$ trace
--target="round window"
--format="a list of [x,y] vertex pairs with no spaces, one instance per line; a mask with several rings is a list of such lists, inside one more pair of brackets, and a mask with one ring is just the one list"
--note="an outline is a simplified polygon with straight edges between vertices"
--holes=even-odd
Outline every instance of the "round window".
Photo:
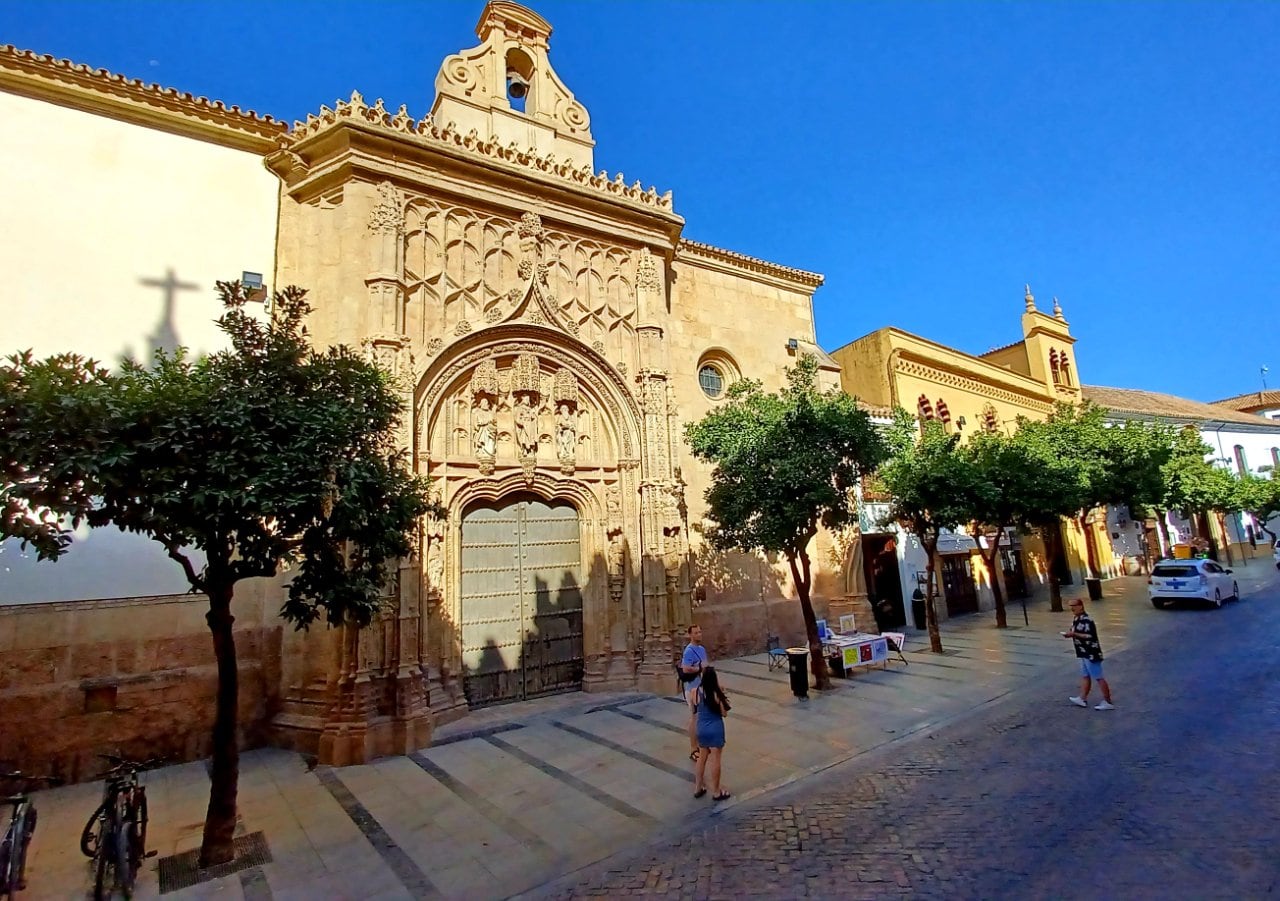
[[699,384],[705,394],[711,398],[718,398],[724,391],[724,381],[722,373],[714,366],[708,364],[703,366],[699,372]]

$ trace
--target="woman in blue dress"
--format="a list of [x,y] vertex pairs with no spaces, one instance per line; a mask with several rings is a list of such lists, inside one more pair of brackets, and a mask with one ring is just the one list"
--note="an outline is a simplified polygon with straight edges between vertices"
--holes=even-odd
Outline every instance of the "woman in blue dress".
[[730,710],[730,705],[719,682],[718,675],[714,667],[707,667],[703,672],[701,685],[696,690],[696,732],[699,748],[699,754],[696,766],[694,798],[700,798],[706,794],[709,780],[713,799],[718,801],[730,798],[730,793],[721,786],[721,756],[725,741],[724,718]]

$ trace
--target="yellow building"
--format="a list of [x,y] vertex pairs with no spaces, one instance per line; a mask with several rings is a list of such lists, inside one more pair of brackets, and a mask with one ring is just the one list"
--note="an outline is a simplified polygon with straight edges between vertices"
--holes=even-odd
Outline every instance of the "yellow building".
[[[872,406],[902,408],[922,419],[940,419],[949,430],[964,435],[983,430],[1012,431],[1019,417],[1045,419],[1058,402],[1079,402],[1081,390],[1070,328],[1056,299],[1050,314],[1039,311],[1029,286],[1025,292],[1021,340],[976,356],[892,327],[881,328],[834,351],[831,356],[840,365],[842,389]],[[979,555],[974,536],[948,536],[939,542],[941,586],[944,603],[940,618],[991,608],[990,576]],[[1021,597],[1047,582],[1044,550],[1038,538],[1014,534],[1003,540],[1002,576],[1006,599]],[[901,592],[909,598],[926,570],[925,555],[911,536],[872,533],[863,535],[867,560],[884,556],[883,546],[891,536],[897,548]],[[1068,558],[1059,576],[1068,582],[1085,578],[1084,538],[1078,524],[1063,522],[1063,536]],[[1100,564],[1107,571],[1114,570],[1104,516],[1096,516],[1085,526],[1095,532]],[[882,602],[891,585],[884,581],[873,603]],[[875,579],[867,578],[870,591],[876,595]]]

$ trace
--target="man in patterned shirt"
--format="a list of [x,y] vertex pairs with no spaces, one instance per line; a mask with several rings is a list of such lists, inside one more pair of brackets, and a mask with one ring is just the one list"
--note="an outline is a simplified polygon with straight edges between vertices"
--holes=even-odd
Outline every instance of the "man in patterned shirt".
[[1080,662],[1081,680],[1081,690],[1079,695],[1070,697],[1069,702],[1078,707],[1087,708],[1092,679],[1096,680],[1103,696],[1102,702],[1095,706],[1096,710],[1114,710],[1109,684],[1103,675],[1102,661],[1103,657],[1095,623],[1085,611],[1083,601],[1076,599],[1068,602],[1074,617],[1070,631],[1062,632],[1062,636],[1073,640],[1076,655]]

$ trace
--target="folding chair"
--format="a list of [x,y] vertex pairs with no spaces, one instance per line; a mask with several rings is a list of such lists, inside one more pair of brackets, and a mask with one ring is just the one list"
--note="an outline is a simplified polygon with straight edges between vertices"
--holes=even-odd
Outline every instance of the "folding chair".
[[769,636],[767,642],[768,664],[768,669],[771,671],[775,669],[785,669],[788,665],[788,658],[786,650],[782,647],[779,637],[775,636]]
[[889,649],[897,653],[902,662],[909,665],[909,661],[905,657],[903,653],[903,649],[905,641],[905,634],[896,632],[882,632],[882,636],[886,638]]

